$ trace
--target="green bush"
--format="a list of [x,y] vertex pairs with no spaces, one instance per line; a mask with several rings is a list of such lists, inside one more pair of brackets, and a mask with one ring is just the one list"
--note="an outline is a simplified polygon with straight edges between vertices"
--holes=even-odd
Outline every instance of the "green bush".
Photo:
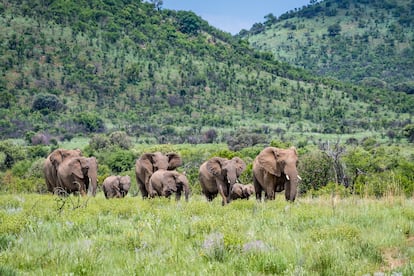
[[117,151],[111,152],[107,158],[107,164],[110,169],[115,173],[119,173],[131,170],[133,167],[135,163],[135,159],[136,159],[133,153],[129,151],[123,150],[119,150]]
[[299,185],[300,193],[304,194],[305,193],[310,190],[318,190],[327,185],[329,181],[333,181],[334,177],[332,168],[333,166],[332,161],[327,155],[317,149],[316,151],[306,153],[300,156],[300,161],[298,166],[298,170],[302,180]]

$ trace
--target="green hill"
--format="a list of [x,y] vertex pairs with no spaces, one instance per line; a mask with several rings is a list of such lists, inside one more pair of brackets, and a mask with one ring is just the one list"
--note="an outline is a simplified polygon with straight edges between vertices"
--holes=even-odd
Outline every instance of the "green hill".
[[261,139],[295,133],[299,138],[308,133],[357,135],[368,131],[385,134],[400,133],[402,128],[409,123],[414,104],[413,96],[402,93],[391,94],[382,88],[364,88],[313,76],[308,72],[274,60],[274,56],[268,52],[258,52],[251,49],[247,42],[212,27],[192,12],[164,10],[146,2],[113,0],[89,1],[38,0],[22,1],[0,3],[0,139],[13,138],[29,138],[38,133],[57,139],[66,139],[91,133],[124,130],[130,135],[149,142],[194,143],[216,140],[224,141],[235,133],[260,135]]
[[248,38],[252,46],[258,49],[272,52],[277,59],[309,70],[321,76],[330,76],[338,79],[375,87],[379,87],[414,94],[414,1],[398,0],[387,1],[377,0],[326,0],[313,3],[301,9],[286,13],[277,18],[271,14],[267,15],[265,24],[256,23],[249,31],[242,31],[241,35]]

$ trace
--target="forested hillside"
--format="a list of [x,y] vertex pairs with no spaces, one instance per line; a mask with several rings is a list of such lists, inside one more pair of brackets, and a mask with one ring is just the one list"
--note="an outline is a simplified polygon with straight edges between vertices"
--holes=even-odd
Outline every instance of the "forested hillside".
[[271,14],[267,15],[265,24],[257,23],[248,31],[242,31],[241,35],[247,38],[255,48],[272,52],[278,60],[288,62],[293,65],[308,69],[321,76],[330,76],[338,79],[375,87],[379,87],[414,94],[414,0],[325,0],[323,1],[311,1],[310,5],[284,14],[277,18]]
[[[356,134],[369,131],[388,135],[392,138],[399,137],[405,125],[410,124],[414,103],[412,95],[401,93],[390,94],[382,86],[368,89],[314,76],[307,71],[276,61],[270,52],[254,52],[245,40],[233,37],[212,27],[192,12],[164,10],[160,7],[146,2],[121,0],[83,1],[22,0],[18,1],[3,1],[0,5],[0,138],[30,138],[39,134],[45,139],[67,139],[84,134],[122,130],[135,137],[151,142],[191,143],[221,141],[231,133],[254,134],[253,140],[263,140],[270,135],[282,137],[286,133],[313,133]],[[315,55],[315,62],[324,59]]]

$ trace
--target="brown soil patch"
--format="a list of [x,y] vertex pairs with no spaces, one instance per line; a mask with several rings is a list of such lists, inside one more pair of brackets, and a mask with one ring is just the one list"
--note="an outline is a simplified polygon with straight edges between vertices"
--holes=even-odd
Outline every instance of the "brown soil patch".
[[[386,264],[382,267],[382,271],[388,271],[403,266],[408,263],[408,258],[403,255],[401,253],[399,248],[388,248],[383,250],[383,258]],[[409,247],[410,246],[414,246],[414,236],[409,236],[406,241]]]

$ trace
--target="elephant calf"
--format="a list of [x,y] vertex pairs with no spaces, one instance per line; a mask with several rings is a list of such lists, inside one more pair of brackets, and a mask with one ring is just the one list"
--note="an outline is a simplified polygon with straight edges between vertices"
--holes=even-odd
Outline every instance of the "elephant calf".
[[251,184],[244,185],[239,183],[235,183],[237,184],[234,184],[231,193],[231,198],[232,200],[239,199],[246,199],[248,200],[251,195],[255,193],[255,190],[253,185]]
[[131,181],[130,176],[109,176],[104,180],[103,185],[103,189],[105,196],[107,199],[112,198],[122,198],[126,196],[129,190],[131,185]]
[[172,193],[176,193],[176,200],[180,200],[181,194],[183,191],[185,196],[185,200],[188,201],[189,193],[190,192],[188,179],[185,175],[174,170],[165,170],[161,169],[153,173],[149,181],[149,193],[150,197],[160,196],[164,196],[168,198],[170,197]]

